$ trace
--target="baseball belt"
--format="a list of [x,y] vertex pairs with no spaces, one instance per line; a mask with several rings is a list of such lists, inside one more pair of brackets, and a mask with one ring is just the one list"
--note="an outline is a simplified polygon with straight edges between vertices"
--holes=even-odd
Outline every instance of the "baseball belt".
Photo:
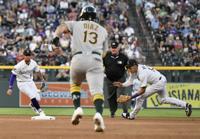
[[[78,54],[82,54],[84,53],[80,51],[75,53],[74,53],[72,57]],[[96,54],[101,56],[101,54],[97,52],[93,51],[92,50],[91,54]]]

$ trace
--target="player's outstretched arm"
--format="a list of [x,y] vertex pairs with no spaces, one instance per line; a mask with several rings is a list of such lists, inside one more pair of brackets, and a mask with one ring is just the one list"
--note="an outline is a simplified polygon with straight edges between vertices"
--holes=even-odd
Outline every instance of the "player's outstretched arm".
[[133,96],[132,94],[131,99],[133,99],[145,93],[146,87],[140,87],[138,91],[133,92]]
[[52,39],[52,44],[56,46],[57,48],[59,45],[59,39],[63,33],[68,33],[69,31],[69,30],[66,24],[62,24],[57,27],[54,36],[55,34],[53,41]]
[[119,87],[123,87],[123,83],[119,82],[113,82],[113,86]]
[[139,90],[134,92],[132,96],[126,95],[121,95],[117,98],[117,102],[120,103],[125,103],[132,99],[133,99],[143,94],[144,94],[146,87],[141,87]]
[[16,75],[12,73],[11,73],[9,81],[9,88],[6,93],[9,97],[10,96],[12,95],[14,82],[16,78]]

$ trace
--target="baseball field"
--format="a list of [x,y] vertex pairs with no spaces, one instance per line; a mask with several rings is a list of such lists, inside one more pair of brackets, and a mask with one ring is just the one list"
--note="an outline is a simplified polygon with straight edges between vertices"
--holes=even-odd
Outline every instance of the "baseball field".
[[98,133],[94,132],[93,128],[93,124],[92,117],[94,110],[89,108],[84,108],[84,116],[81,122],[78,126],[74,126],[70,123],[70,119],[74,109],[68,108],[43,108],[47,115],[51,115],[56,116],[56,121],[32,121],[30,117],[34,115],[30,108],[0,108],[0,139],[200,139],[200,110],[194,109],[191,117],[189,118],[185,117],[185,112],[181,109],[143,109],[136,120],[125,120],[120,117],[121,110],[118,110],[116,118],[110,118],[109,115],[108,109],[104,109],[104,118],[106,126],[106,129],[104,133]]

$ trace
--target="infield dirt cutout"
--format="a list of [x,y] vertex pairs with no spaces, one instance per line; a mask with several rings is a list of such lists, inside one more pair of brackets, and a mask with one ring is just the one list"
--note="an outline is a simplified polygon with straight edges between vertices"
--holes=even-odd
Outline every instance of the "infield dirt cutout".
[[105,132],[99,133],[94,132],[94,127],[92,117],[87,116],[82,119],[79,125],[75,126],[71,124],[70,119],[72,117],[66,116],[57,116],[55,121],[32,121],[31,117],[25,116],[0,116],[0,139],[200,139],[200,118],[139,118],[135,120],[125,120],[120,117],[114,118],[104,117],[106,128]]

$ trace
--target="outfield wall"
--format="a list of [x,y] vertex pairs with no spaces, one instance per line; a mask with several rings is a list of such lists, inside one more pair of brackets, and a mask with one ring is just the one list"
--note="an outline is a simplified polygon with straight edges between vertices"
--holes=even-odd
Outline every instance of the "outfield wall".
[[[168,95],[168,96],[182,100],[192,104],[193,108],[200,108],[200,84],[198,83],[168,83],[166,87]],[[147,99],[146,107],[149,108],[176,108],[175,106],[167,104],[163,104],[161,105],[160,101],[159,103],[159,98],[158,94],[155,94],[151,96]]]
[[[42,98],[40,103],[42,107],[73,107],[73,104],[71,99],[71,95],[69,90],[70,86],[69,83],[63,82],[49,82],[48,84],[49,88],[47,92],[40,93]],[[168,93],[168,96],[180,99],[190,103],[193,105],[193,108],[200,108],[200,84],[198,83],[168,83],[166,88]],[[8,81],[1,81],[0,84],[1,91],[0,96],[0,107],[27,107],[30,102],[29,98],[22,93],[19,93],[19,91],[15,84],[13,91],[14,89],[14,91],[12,96],[7,96],[5,92],[6,92],[8,84]],[[146,102],[146,108],[176,108],[175,106],[167,104],[160,104],[158,94],[155,93],[155,94],[149,97]],[[85,107],[93,107],[93,102],[92,104],[91,96],[89,92],[88,86],[85,82],[82,86],[81,94],[82,96],[81,104]],[[108,107],[107,100],[105,99],[105,107]],[[130,88],[126,91],[129,92],[131,91]],[[107,93],[105,91],[105,98]],[[38,86],[41,83],[37,83]]]
[[[190,103],[196,108],[200,108],[200,67],[154,67],[166,76],[169,83],[167,85],[168,94],[169,96],[181,99]],[[69,69],[69,67],[55,66],[45,66],[40,68],[42,68],[46,70],[48,77],[49,84],[62,84],[61,87],[49,85],[50,89],[48,92],[40,93],[43,98],[41,102],[42,106],[53,107],[71,107],[72,103],[69,89],[69,85],[65,80],[64,84],[56,80],[55,78],[57,70],[61,69]],[[14,107],[25,106],[29,103],[29,99],[24,96],[19,96],[19,92],[16,86],[16,81],[14,87],[12,96],[7,96],[6,91],[8,88],[8,81],[10,74],[10,70],[14,66],[0,66],[0,107]],[[150,108],[175,108],[174,106],[168,105],[161,105],[159,102],[158,95],[154,95],[149,98],[145,104],[145,107]],[[87,86],[84,86],[82,92],[82,96],[84,97],[82,101],[83,106],[91,107],[92,105],[91,97],[89,92]],[[127,88],[127,92],[131,93],[131,88]],[[105,102],[105,107],[108,107],[107,100]],[[105,92],[105,100],[107,97],[107,92]]]

